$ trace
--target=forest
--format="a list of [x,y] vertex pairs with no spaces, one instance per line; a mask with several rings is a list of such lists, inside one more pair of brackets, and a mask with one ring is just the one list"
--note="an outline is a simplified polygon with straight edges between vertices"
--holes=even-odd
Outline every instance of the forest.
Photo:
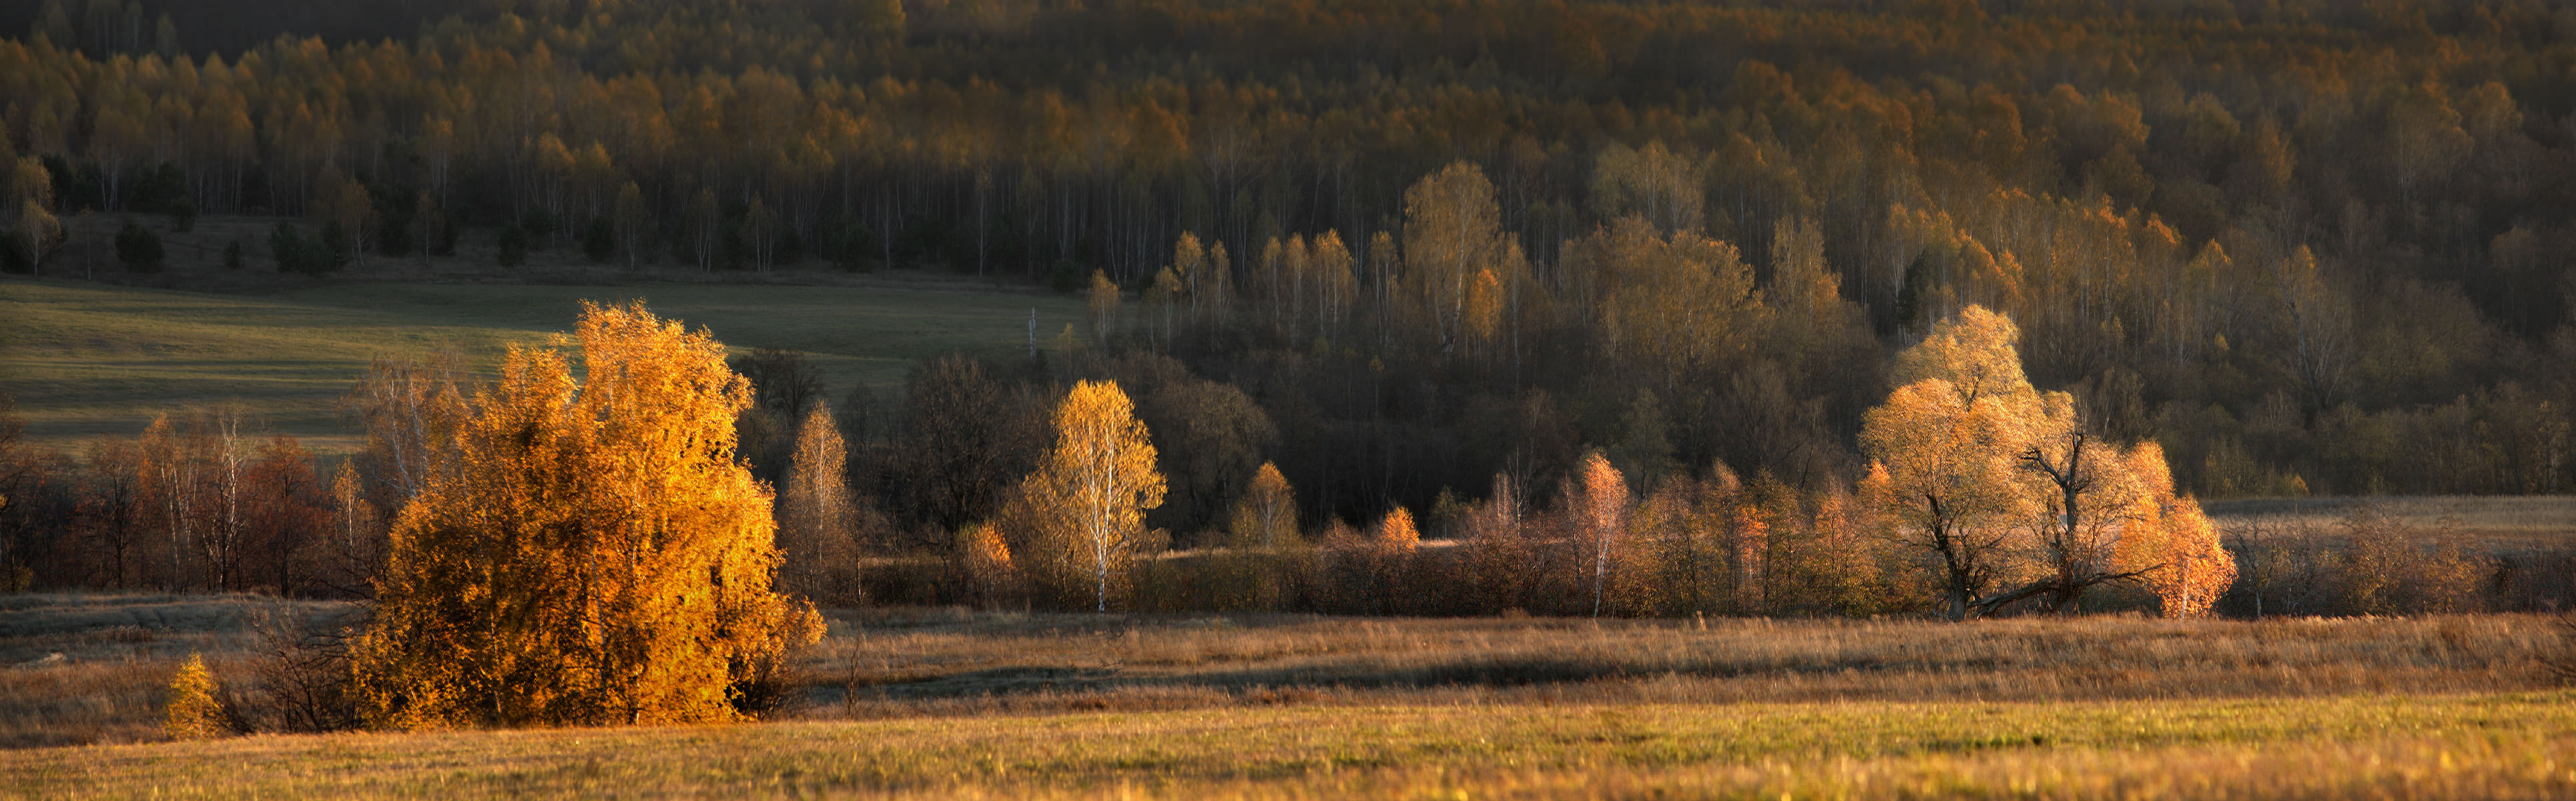
[[[1020,481],[1048,457],[1050,411],[1069,386],[1108,380],[1132,395],[1170,489],[1141,524],[1175,552],[1239,543],[1248,500],[1285,486],[1303,539],[1370,541],[1467,540],[1505,520],[1569,520],[1610,491],[1688,531],[1784,533],[1730,541],[1724,585],[1684,607],[1640,599],[1611,612],[1855,613],[1933,609],[1901,546],[1850,552],[1874,469],[1870,416],[1909,381],[1901,355],[1990,310],[2016,327],[2017,369],[2097,441],[2157,450],[2179,497],[2567,493],[2576,482],[2576,273],[2561,256],[2576,238],[2576,11],[2537,3],[2159,3],[1095,2],[388,2],[361,21],[313,3],[256,32],[206,4],[47,0],[0,49],[7,269],[45,277],[76,216],[279,216],[275,236],[245,246],[288,272],[349,274],[351,262],[452,253],[463,240],[568,248],[631,271],[937,271],[1082,295],[1092,319],[1026,359],[924,361],[899,393],[822,385],[794,352],[738,356],[758,400],[736,425],[752,473],[790,499],[815,410],[848,449],[833,526],[860,553],[928,558],[937,570],[879,564],[822,593],[935,602],[1014,596],[973,567],[1009,543]],[[33,583],[363,593],[370,552],[353,533],[381,530],[406,496],[398,438],[381,437],[332,480],[288,440],[261,449],[220,417],[171,421],[80,455],[10,451],[5,566]],[[1164,558],[1138,567],[1168,605],[1253,605],[1384,613],[1601,612],[1611,592],[1572,571],[1444,595],[1420,590],[1459,559],[1263,567],[1304,578],[1239,598],[1196,587],[1244,566]],[[2473,584],[2494,604],[2564,592],[2520,587],[2539,561],[2470,566],[2456,544],[2426,539],[2423,553],[2235,553],[2245,579],[2307,571],[2313,610],[2457,609]],[[277,512],[345,543],[289,560],[209,556],[102,567],[100,530],[124,548],[216,505],[143,467],[274,478]],[[374,431],[405,396],[469,382],[465,365],[385,364],[352,397]],[[2384,591],[2367,583],[2393,565],[2449,576]],[[1830,580],[1791,570],[1866,562],[1893,566]],[[2254,611],[2261,591],[2242,587],[2221,608]]]

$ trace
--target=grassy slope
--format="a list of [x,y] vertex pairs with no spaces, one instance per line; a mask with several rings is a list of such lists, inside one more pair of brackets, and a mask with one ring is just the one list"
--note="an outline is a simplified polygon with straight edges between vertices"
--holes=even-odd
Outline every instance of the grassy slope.
[[821,368],[835,397],[859,381],[884,389],[898,383],[911,361],[958,348],[1003,355],[1025,345],[1030,308],[1038,309],[1040,335],[1047,338],[1082,316],[1077,301],[1045,295],[924,289],[721,285],[608,287],[454,284],[357,283],[240,296],[13,280],[0,283],[0,384],[16,397],[33,439],[65,447],[98,433],[134,434],[156,413],[236,401],[275,430],[318,440],[324,451],[345,448],[352,441],[335,405],[372,355],[460,349],[479,367],[489,367],[507,342],[543,342],[547,333],[570,329],[582,299],[646,298],[658,313],[709,329],[737,351],[757,346],[806,351]]
[[706,728],[265,737],[216,742],[48,749],[0,753],[0,793],[36,798],[621,796],[804,797],[863,794],[933,797],[1100,795],[1172,797],[1448,797],[1712,795],[1771,797],[1845,795],[2216,797],[2561,797],[2576,790],[2576,706],[2565,693],[2047,704],[2010,703],[1488,706],[1301,708],[779,724]]

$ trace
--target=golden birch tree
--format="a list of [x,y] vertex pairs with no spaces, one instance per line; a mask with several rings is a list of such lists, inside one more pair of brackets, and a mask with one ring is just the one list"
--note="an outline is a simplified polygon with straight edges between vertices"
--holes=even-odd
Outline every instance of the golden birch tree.
[[2073,611],[2089,588],[2108,582],[2142,580],[2155,587],[2174,581],[2197,584],[2201,596],[2178,588],[2168,608],[2186,608],[2195,599],[2204,606],[2232,580],[2232,561],[2223,570],[2212,562],[2227,562],[2195,501],[2176,497],[2161,448],[2150,442],[2125,448],[2088,427],[2068,393],[2035,391],[2020,366],[2018,328],[2006,317],[1972,304],[1899,357],[1894,375],[1901,387],[1865,417],[1862,445],[1875,462],[1862,494],[1893,521],[1898,541],[1937,553],[1951,618],[1960,619],[2035,596],[2047,609]]
[[742,719],[786,653],[818,639],[822,625],[810,606],[771,591],[778,560],[769,494],[735,455],[734,418],[752,403],[750,384],[725,366],[723,346],[706,333],[655,317],[639,303],[616,307],[586,305],[577,334],[579,366],[564,348],[512,348],[497,381],[480,389],[452,435],[431,453],[425,483],[394,522],[373,627],[353,645],[354,691],[368,723],[391,728],[682,723]]
[[1415,183],[1404,193],[1403,260],[1406,270],[1402,279],[1411,306],[1428,316],[1438,352],[1449,357],[1477,334],[1490,334],[1501,309],[1506,282],[1517,276],[1493,273],[1520,259],[1512,239],[1502,231],[1494,187],[1477,166],[1460,160]]
[[40,276],[44,258],[64,238],[66,229],[56,216],[35,200],[21,200],[15,222],[20,235],[16,245],[25,249],[23,254],[33,273]]
[[1233,510],[1229,527],[1233,547],[1268,549],[1294,545],[1299,537],[1297,514],[1293,488],[1272,462],[1264,462],[1258,469],[1254,478]]
[[779,576],[782,589],[827,602],[847,603],[856,601],[854,566],[855,534],[853,524],[856,510],[845,474],[847,458],[844,442],[827,403],[815,402],[797,429],[790,462],[777,502],[778,544],[784,561]]
[[1599,617],[1604,611],[1613,558],[1625,529],[1629,498],[1625,477],[1597,450],[1586,455],[1576,473],[1568,479],[1565,514],[1586,551],[1586,560],[1590,565],[1594,617]]
[[1031,505],[1038,537],[1048,542],[1059,561],[1090,583],[1096,611],[1104,611],[1114,586],[1122,586],[1143,535],[1143,512],[1159,507],[1166,493],[1165,479],[1156,466],[1157,453],[1127,394],[1111,381],[1079,381],[1057,407],[1054,417],[1057,442],[1023,486],[1023,498]]
[[1238,608],[1267,610],[1276,608],[1283,594],[1286,568],[1301,541],[1294,489],[1272,463],[1264,462],[1233,508],[1228,528],[1231,548],[1225,558],[1229,600]]
[[1087,310],[1095,342],[1107,343],[1121,303],[1121,292],[1117,285],[1108,278],[1105,271],[1096,270],[1090,279],[1087,295]]

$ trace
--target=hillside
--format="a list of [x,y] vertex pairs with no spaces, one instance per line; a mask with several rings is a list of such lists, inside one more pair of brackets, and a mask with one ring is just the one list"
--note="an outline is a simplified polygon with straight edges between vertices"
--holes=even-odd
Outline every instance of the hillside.
[[583,300],[648,299],[657,310],[694,326],[705,326],[739,352],[763,346],[802,352],[821,370],[835,399],[857,384],[869,384],[883,397],[899,393],[903,375],[914,360],[951,351],[1025,355],[1032,308],[1043,341],[1082,317],[1077,302],[1047,294],[932,288],[684,284],[573,286],[498,284],[335,283],[240,294],[220,294],[11,279],[0,285],[0,375],[6,375],[33,440],[76,451],[83,438],[98,434],[134,435],[153,415],[237,403],[272,429],[316,441],[324,451],[343,451],[355,443],[336,406],[374,355],[418,355],[451,348],[487,368],[507,344],[536,344],[567,327]]

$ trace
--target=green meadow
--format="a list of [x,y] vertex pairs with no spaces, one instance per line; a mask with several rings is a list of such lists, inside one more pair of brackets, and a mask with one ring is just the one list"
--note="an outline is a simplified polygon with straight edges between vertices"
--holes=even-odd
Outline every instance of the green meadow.
[[301,437],[323,452],[346,451],[357,439],[339,409],[341,398],[375,355],[415,356],[453,349],[478,369],[490,369],[509,343],[538,344],[571,327],[583,300],[613,302],[642,297],[658,314],[708,329],[738,353],[763,346],[802,352],[821,369],[835,398],[862,382],[891,398],[914,360],[958,350],[994,355],[1025,353],[1033,309],[1041,346],[1084,316],[1078,298],[969,288],[683,284],[608,286],[388,283],[348,283],[240,295],[128,288],[46,281],[0,281],[0,386],[14,396],[34,441],[69,448],[96,434],[134,435],[156,414],[236,404],[271,430]]

